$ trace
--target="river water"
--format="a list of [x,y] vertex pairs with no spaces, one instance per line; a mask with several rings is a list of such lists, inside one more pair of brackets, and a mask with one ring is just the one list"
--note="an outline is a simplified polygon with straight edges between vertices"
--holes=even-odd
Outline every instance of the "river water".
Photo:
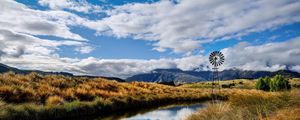
[[74,120],[182,120],[186,118],[198,110],[206,108],[206,106],[202,103],[183,103],[179,104],[176,104],[160,106],[152,107],[146,107],[139,109],[134,109],[123,111],[114,112],[106,115],[97,116],[89,116],[74,118]]
[[205,107],[201,104],[193,104],[191,105],[183,105],[167,106],[167,107],[154,110],[145,113],[137,114],[137,115],[126,118],[122,118],[122,120],[182,120],[186,118],[198,110],[202,109]]

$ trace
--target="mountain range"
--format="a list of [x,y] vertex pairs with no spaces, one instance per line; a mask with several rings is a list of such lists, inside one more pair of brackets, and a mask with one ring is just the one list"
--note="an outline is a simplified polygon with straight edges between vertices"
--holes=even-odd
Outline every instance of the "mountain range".
[[16,74],[25,74],[23,75],[29,74],[33,72],[43,75],[61,75],[75,77],[79,77],[96,78],[102,78],[110,80],[115,80],[119,82],[124,82],[126,81],[120,78],[114,77],[98,76],[81,75],[80,76],[76,75],[71,74],[73,73],[63,72],[48,72],[37,70],[22,70],[17,68],[11,67],[7,65],[0,63],[0,74],[3,73],[10,72],[14,72]]
[[[188,83],[203,81],[208,81],[212,80],[212,76],[213,72],[211,71],[183,71],[179,69],[158,69],[154,70],[149,73],[138,74],[133,76],[126,79],[126,81],[135,81],[152,82],[165,84],[178,85]],[[225,70],[218,72],[218,73],[220,80],[242,79],[256,79],[261,77],[270,76],[274,76],[278,74],[282,75],[288,78],[300,77],[300,73],[288,70],[280,70],[272,72],[268,71],[252,71],[246,70],[232,69],[228,69],[230,70]]]
[[[213,72],[211,71],[199,71],[195,70],[185,71],[178,69],[156,69],[148,73],[144,73],[131,76],[126,79],[125,80],[117,77],[94,76],[84,75],[73,75],[72,73],[64,72],[48,72],[37,70],[23,70],[5,65],[5,64],[0,63],[0,73],[3,73],[11,71],[17,74],[30,74],[31,72],[35,72],[42,75],[61,75],[75,77],[101,78],[103,78],[111,80],[115,80],[121,82],[131,82],[135,81],[146,82],[151,82],[165,84],[173,85],[177,85],[196,82],[204,81],[208,81],[212,80],[212,76]],[[300,73],[288,70],[280,70],[272,72],[268,71],[251,71],[235,69],[228,69],[230,70],[225,70],[218,72],[220,80],[242,79],[256,79],[262,77],[269,76],[273,76],[279,74],[284,76],[288,78],[295,78],[300,77]]]

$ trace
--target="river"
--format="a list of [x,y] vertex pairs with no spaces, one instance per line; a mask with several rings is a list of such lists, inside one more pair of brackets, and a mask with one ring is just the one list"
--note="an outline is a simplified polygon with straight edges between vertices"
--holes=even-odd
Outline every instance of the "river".
[[108,116],[104,117],[93,118],[93,119],[100,120],[182,120],[186,118],[193,113],[201,109],[205,109],[205,105],[201,103],[194,103],[192,104],[178,104],[163,106],[154,108],[150,108],[139,110],[133,110],[117,113],[112,114]]
[[186,118],[190,115],[197,111],[198,110],[203,108],[205,107],[201,104],[193,104],[191,105],[184,105],[170,106],[165,108],[153,110],[153,111],[148,112],[140,114],[138,114],[134,116],[126,118],[121,119],[124,120],[182,120]]

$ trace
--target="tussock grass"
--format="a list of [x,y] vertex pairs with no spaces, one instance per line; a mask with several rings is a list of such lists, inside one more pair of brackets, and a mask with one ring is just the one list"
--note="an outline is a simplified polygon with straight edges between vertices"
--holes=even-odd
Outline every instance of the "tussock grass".
[[[221,84],[219,85],[223,88],[231,88],[248,89],[253,89],[255,85],[255,83],[257,80],[240,79],[239,79],[235,79],[237,80],[230,80],[220,81],[220,83],[216,82],[215,84]],[[181,87],[186,88],[211,88],[212,84],[212,82],[208,81],[206,82],[202,82],[187,84],[182,85]]]
[[188,118],[188,120],[245,120],[268,119],[296,120],[300,118],[299,113],[300,107],[299,96],[299,89],[295,89],[289,92],[267,92],[256,90],[247,90],[235,89],[230,91],[229,97],[228,101],[217,104],[210,104],[207,109],[201,110]]
[[209,100],[210,98],[209,89],[195,89],[168,86],[159,84],[138,82],[126,83],[121,83],[100,78],[95,78],[91,79],[83,77],[70,77],[58,75],[48,75],[44,76],[34,73],[27,75],[17,75],[10,72],[0,75],[0,119],[47,119],[67,118],[86,115],[94,115],[92,114],[105,115],[121,110],[125,110],[165,104],[183,101],[190,101]]
[[286,106],[281,109],[270,115],[269,119],[272,120],[300,120],[300,113],[299,115],[300,111],[300,89],[298,88],[299,89],[295,89],[291,91],[288,95],[292,97],[289,97],[289,101]]
[[300,88],[300,78],[293,78],[289,80],[292,87],[293,88]]

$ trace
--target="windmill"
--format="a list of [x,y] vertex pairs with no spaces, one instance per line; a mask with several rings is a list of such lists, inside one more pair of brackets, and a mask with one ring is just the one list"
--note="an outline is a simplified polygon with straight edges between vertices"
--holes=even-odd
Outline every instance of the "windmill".
[[[213,102],[215,98],[216,99],[214,95],[214,88],[218,86],[219,90],[219,93],[221,88],[220,83],[220,81],[218,73],[218,67],[222,65],[225,59],[223,54],[219,51],[215,51],[211,53],[209,57],[209,62],[210,60],[211,65],[213,65],[213,66],[212,70],[213,68],[212,81],[212,98]],[[215,83],[217,82],[218,84]]]

